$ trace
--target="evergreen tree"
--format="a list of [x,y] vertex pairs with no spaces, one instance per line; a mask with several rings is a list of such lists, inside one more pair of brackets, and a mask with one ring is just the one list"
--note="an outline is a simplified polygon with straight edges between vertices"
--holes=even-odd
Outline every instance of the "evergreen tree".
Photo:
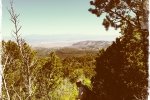
[[107,30],[110,26],[117,28],[127,28],[127,26],[129,26],[133,28],[133,29],[137,28],[141,30],[146,30],[148,33],[148,0],[95,0],[90,2],[90,4],[96,8],[90,8],[89,11],[98,16],[101,16],[104,12],[105,14],[105,19],[103,20],[103,24]]
[[145,57],[145,53],[144,49],[145,45],[143,45],[143,39],[141,35],[143,34],[138,31],[134,31],[134,33],[122,37],[117,39],[116,40],[112,45],[105,50],[101,50],[96,60],[96,67],[95,72],[96,70],[96,76],[92,79],[93,85],[93,91],[98,95],[100,99],[107,100],[144,100],[147,98],[148,94],[148,66]]
[[93,79],[93,89],[100,99],[107,100],[143,100],[147,99],[148,93],[148,32],[149,34],[148,25],[148,0],[114,0],[95,0],[90,2],[90,4],[94,6],[96,8],[91,8],[88,10],[99,17],[104,13],[105,13],[105,17],[103,21],[103,24],[107,30],[110,26],[115,28],[119,28],[121,29],[122,37],[118,38],[112,45],[105,50],[101,50],[99,56],[96,60],[96,67],[95,71],[97,72],[96,76]]
[[63,75],[62,70],[62,64],[60,58],[56,56],[57,55],[53,52],[52,51],[49,55],[49,57],[42,61],[41,67],[38,68],[38,71],[36,75],[36,81],[34,85],[35,89],[35,98],[40,99],[46,99],[50,100],[52,99],[50,95],[50,94],[60,83]]

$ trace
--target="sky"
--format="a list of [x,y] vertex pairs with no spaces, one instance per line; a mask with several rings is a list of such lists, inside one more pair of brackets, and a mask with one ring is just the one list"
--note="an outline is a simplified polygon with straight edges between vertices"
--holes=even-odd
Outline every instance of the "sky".
[[[54,42],[61,41],[92,40],[106,40],[110,41],[115,40],[116,37],[120,35],[118,29],[117,31],[111,28],[109,31],[106,31],[102,23],[104,16],[98,17],[92,14],[87,10],[91,7],[92,7],[89,3],[90,0],[14,0],[14,8],[16,12],[20,14],[19,18],[20,22],[20,24],[22,27],[21,31],[23,39],[24,38],[30,42]],[[9,14],[7,10],[10,7],[9,0],[2,0],[2,34],[4,39],[8,39],[12,37],[11,33],[13,28],[13,24],[11,23]]]

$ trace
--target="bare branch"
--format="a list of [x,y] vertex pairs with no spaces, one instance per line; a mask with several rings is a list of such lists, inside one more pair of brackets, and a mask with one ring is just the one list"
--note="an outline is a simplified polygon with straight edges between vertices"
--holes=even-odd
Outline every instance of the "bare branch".
[[13,32],[16,38],[15,39],[19,47],[20,43],[20,42],[19,38],[21,34],[19,34],[19,30],[20,31],[22,26],[19,25],[19,19],[18,19],[20,15],[20,14],[15,13],[15,11],[13,7],[13,1],[14,0],[10,1],[10,9],[8,9],[8,11],[10,15],[11,19],[10,17],[11,22],[14,24],[15,30],[14,28]]
[[14,86],[12,86],[13,89],[17,95],[19,99],[20,100],[22,100],[18,93],[17,92],[14,88]]
[[4,83],[5,91],[6,89],[7,99],[10,100],[10,96],[9,92],[5,78],[4,73],[5,68],[7,63],[8,63],[8,60],[9,56],[7,54],[5,62],[3,66],[2,73],[2,78]]
[[4,75],[2,76],[3,80],[5,89],[6,89],[7,97],[8,100],[12,100],[10,98],[9,90],[8,90],[6,81],[4,77]]

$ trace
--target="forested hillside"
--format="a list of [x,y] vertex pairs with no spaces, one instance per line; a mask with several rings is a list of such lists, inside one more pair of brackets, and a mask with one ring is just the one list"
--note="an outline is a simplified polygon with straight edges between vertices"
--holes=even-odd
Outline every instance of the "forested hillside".
[[81,50],[73,48],[64,47],[64,48],[55,49],[51,48],[47,49],[49,48],[34,48],[35,52],[36,50],[37,56],[42,57],[47,57],[50,52],[55,52],[56,54],[57,55],[61,58],[63,59],[67,57],[80,57],[88,54],[95,55],[99,52],[98,51],[92,50]]
[[[82,56],[87,54],[91,54],[96,55],[100,49],[103,49],[101,48],[105,49],[113,43],[110,41],[81,41],[79,42],[73,43],[72,45],[64,47],[58,47],[48,48],[44,48],[40,47],[40,44],[39,47],[33,47],[33,48],[37,53],[38,56],[47,56],[49,52],[54,51],[55,51],[55,52],[59,57],[64,58],[68,57],[69,56]],[[49,45],[48,43],[47,45]]]

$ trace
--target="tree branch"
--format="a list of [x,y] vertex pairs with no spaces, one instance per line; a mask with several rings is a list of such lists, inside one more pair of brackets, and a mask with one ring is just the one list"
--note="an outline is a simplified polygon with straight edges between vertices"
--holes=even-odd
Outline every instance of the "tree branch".
[[118,13],[111,10],[110,11],[110,12],[115,14],[120,17],[125,21],[129,23],[129,24],[134,26],[135,27],[137,26],[135,25],[130,22],[131,21],[125,18],[125,17],[120,14],[118,14]]

